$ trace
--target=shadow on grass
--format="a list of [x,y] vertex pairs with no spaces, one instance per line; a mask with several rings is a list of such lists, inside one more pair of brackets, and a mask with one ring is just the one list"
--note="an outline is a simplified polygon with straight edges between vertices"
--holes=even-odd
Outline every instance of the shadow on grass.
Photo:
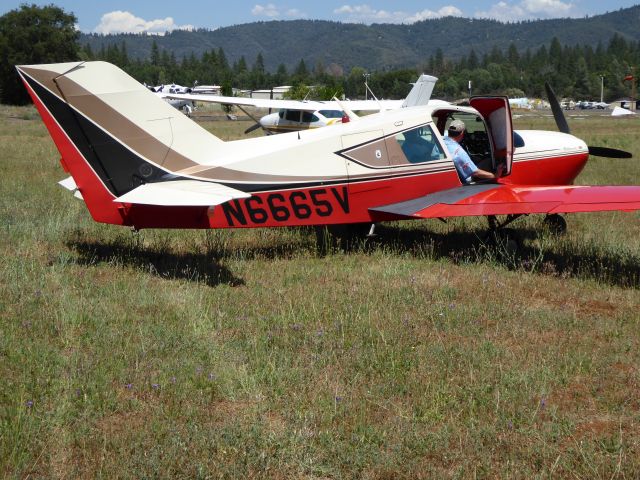
[[409,253],[415,256],[437,259],[447,258],[457,263],[492,261],[512,270],[519,270],[564,278],[575,278],[590,279],[610,285],[631,288],[640,288],[640,257],[625,251],[609,251],[596,244],[589,243],[579,244],[567,241],[560,237],[550,237],[547,248],[536,247],[532,241],[542,236],[550,234],[533,229],[506,229],[497,237],[491,235],[485,230],[436,233],[417,228],[400,228],[392,226],[384,226],[378,229],[382,242],[376,240],[374,248],[385,248],[398,253]]
[[187,280],[212,286],[222,285],[241,286],[245,284],[244,280],[233,275],[231,271],[222,265],[214,255],[205,253],[174,253],[166,249],[156,249],[120,241],[115,241],[107,243],[77,239],[73,239],[66,242],[67,247],[79,254],[75,261],[82,265],[95,265],[101,263],[107,263],[132,267],[138,270],[155,275],[162,278],[171,279]]
[[[362,235],[347,246],[332,247],[333,251],[366,252],[382,251],[394,255],[410,255],[415,258],[446,259],[458,264],[492,262],[514,271],[521,271],[562,278],[590,279],[608,285],[629,288],[640,288],[640,258],[627,251],[612,251],[593,243],[578,243],[559,237],[548,237],[544,247],[537,246],[535,240],[549,234],[534,228],[505,229],[501,235],[494,237],[484,229],[470,230],[455,230],[445,233],[435,232],[419,227],[398,226],[394,224],[379,224],[376,229],[377,235],[374,239],[364,241]],[[109,263],[130,266],[163,278],[188,280],[212,286],[223,284],[234,286],[245,285],[243,281],[220,263],[225,260],[290,259],[300,255],[303,249],[312,255],[315,235],[313,228],[301,228],[296,241],[280,242],[274,237],[265,245],[236,248],[224,242],[214,243],[202,253],[173,253],[169,248],[147,247],[120,239],[107,243],[77,238],[68,241],[66,246],[78,253],[77,263],[87,265]]]

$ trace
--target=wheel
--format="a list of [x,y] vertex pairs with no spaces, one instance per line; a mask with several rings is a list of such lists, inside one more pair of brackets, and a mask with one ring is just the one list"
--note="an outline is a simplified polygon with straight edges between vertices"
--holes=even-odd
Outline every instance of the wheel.
[[544,222],[547,229],[552,233],[557,235],[561,235],[566,233],[567,227],[567,223],[564,217],[558,214],[550,214],[545,217]]

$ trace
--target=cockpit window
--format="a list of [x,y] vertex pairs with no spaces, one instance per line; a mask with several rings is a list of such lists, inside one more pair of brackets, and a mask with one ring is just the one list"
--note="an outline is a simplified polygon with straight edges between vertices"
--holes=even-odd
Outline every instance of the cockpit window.
[[343,114],[343,112],[339,110],[321,110],[318,112],[324,116],[324,117],[329,118],[342,118]]
[[387,148],[392,151],[397,151],[399,145],[402,154],[391,155],[394,165],[410,164],[414,164],[440,160],[445,159],[445,154],[443,149],[430,126],[426,125],[408,130],[407,130],[387,139]]

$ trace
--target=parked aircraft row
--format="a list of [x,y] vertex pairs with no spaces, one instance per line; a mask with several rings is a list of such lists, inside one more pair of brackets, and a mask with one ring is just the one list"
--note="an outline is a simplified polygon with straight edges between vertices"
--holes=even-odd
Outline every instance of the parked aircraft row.
[[[437,78],[423,74],[418,79],[405,100],[357,100],[307,101],[267,99],[194,94],[181,92],[163,92],[162,97],[175,101],[214,103],[224,105],[234,105],[255,121],[254,125],[247,129],[245,133],[261,128],[268,134],[312,129],[347,122],[356,116],[355,112],[376,112],[395,109],[409,106],[426,105],[430,98]],[[246,107],[279,110],[257,119]]]

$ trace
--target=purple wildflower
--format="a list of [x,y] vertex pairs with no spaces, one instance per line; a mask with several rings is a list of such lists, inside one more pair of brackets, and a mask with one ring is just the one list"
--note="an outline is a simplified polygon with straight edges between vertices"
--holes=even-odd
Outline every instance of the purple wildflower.
[[216,375],[213,373],[209,373],[208,378],[210,381],[214,381],[216,379]]
[[126,389],[131,389],[132,387],[132,383],[127,383],[125,386]]
[[25,402],[26,407],[28,408],[32,408],[34,404],[35,403],[31,400],[29,400]]
[[543,396],[540,401],[540,409],[543,410],[545,409],[546,405],[546,400],[544,396]]
[[154,383],[151,385],[154,390],[156,390],[160,388],[160,385],[156,383]]

